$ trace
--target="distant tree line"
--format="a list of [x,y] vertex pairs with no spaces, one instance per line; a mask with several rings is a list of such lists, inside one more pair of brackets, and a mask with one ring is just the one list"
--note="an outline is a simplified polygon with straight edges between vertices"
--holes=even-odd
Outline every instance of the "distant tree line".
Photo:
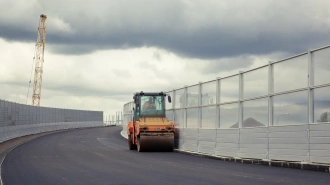
[[329,116],[328,112],[324,112],[320,115],[320,119],[317,120],[317,122],[329,122],[329,118],[328,114]]

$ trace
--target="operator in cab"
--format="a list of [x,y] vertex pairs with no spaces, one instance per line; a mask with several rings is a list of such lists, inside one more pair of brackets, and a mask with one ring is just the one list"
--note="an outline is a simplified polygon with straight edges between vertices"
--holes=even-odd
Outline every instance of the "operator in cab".
[[156,107],[154,97],[150,97],[148,102],[147,100],[143,105],[142,108],[143,110],[150,109],[155,109]]

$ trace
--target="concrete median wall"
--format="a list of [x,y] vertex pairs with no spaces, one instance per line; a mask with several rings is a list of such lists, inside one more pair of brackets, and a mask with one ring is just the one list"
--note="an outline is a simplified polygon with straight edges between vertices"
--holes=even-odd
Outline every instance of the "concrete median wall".
[[45,107],[29,106],[31,105],[20,104],[3,100],[0,100],[0,143],[11,139],[27,135],[45,132],[59,130],[77,128],[83,128],[92,127],[103,126],[103,112],[99,111],[74,110],[70,109],[64,109]]

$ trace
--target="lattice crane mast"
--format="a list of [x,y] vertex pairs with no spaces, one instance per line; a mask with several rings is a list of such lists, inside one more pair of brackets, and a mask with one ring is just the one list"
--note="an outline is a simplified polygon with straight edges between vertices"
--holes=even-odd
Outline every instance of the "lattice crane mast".
[[43,14],[41,14],[38,29],[38,35],[35,48],[35,63],[34,82],[32,98],[32,105],[40,106],[40,102],[42,83],[43,68],[44,58],[44,51],[46,39],[46,22],[47,16]]

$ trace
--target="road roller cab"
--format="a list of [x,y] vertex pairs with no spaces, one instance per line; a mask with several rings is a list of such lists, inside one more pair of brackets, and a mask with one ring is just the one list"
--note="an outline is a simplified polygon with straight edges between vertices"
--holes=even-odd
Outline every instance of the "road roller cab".
[[129,122],[127,130],[128,137],[128,141],[129,149],[132,150],[137,149],[139,152],[144,151],[156,150],[161,151],[173,151],[174,143],[174,132],[175,130],[173,122],[167,119],[165,112],[166,96],[168,102],[171,102],[171,97],[162,92],[158,93],[146,93],[142,92],[135,93],[133,97],[134,101],[134,114],[133,121]]

